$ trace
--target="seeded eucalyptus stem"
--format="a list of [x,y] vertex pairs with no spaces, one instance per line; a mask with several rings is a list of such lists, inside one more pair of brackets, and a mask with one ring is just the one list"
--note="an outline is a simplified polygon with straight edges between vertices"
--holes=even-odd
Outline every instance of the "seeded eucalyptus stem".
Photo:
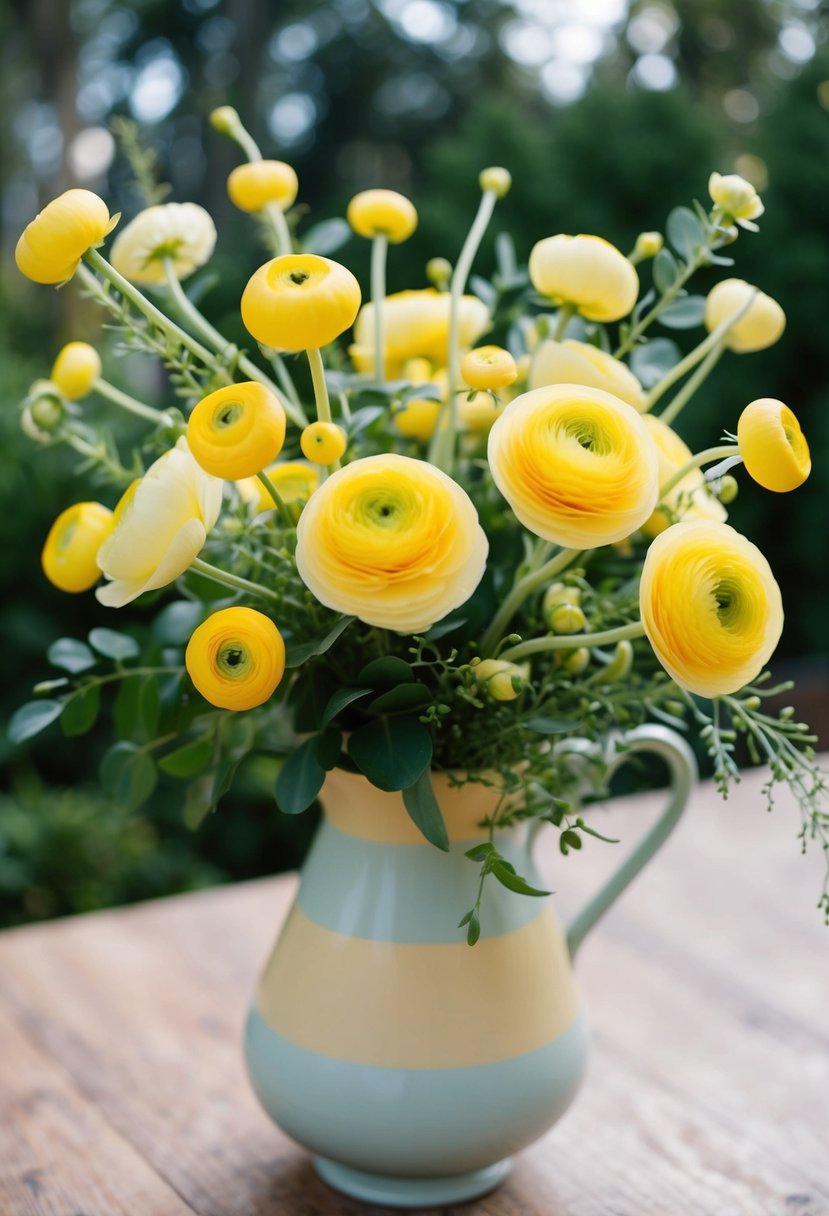
[[[482,638],[481,647],[482,655],[487,656],[492,652],[515,614],[528,597],[538,588],[562,571],[580,556],[583,551],[574,549],[563,549],[538,569],[527,574],[516,583],[504,600]],[[498,657],[505,658],[503,653]]]
[[197,557],[191,563],[189,569],[215,582],[236,590],[240,590],[259,597],[279,601],[280,597],[278,593],[260,584],[223,570]]
[[286,503],[274,485],[271,479],[264,471],[260,471],[256,476],[271,497],[277,508],[284,522],[287,527],[293,529],[294,525],[294,520]]
[[126,411],[156,424],[160,423],[163,417],[163,412],[145,404],[106,381],[97,377],[92,384],[92,390]]
[[499,658],[511,662],[539,653],[561,649],[576,649],[582,647],[595,647],[644,636],[644,626],[638,621],[629,624],[593,633],[562,635],[553,635],[524,641],[501,652]]
[[376,379],[383,380],[385,373],[385,364],[383,334],[383,309],[386,293],[386,263],[388,239],[385,235],[379,234],[373,237],[371,252],[371,297],[374,313],[374,374]]
[[451,278],[447,370],[447,401],[443,406],[430,446],[429,461],[446,472],[451,474],[455,453],[455,441],[457,426],[457,409],[456,396],[460,378],[459,311],[460,303],[474,259],[494,210],[498,195],[495,190],[490,189],[483,192],[477,213],[463,246]]
[[737,444],[729,444],[707,449],[697,454],[672,474],[668,481],[659,489],[659,499],[661,500],[692,471],[706,464],[733,456],[739,456],[739,448]]

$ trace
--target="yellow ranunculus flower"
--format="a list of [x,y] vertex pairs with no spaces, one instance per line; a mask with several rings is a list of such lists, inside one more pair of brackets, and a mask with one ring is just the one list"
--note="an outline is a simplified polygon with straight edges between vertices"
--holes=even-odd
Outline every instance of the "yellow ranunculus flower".
[[503,411],[503,404],[494,398],[488,391],[476,391],[473,396],[466,392],[461,392],[456,395],[456,407],[458,421],[463,429],[469,432],[477,434],[484,434],[489,431]]
[[[694,469],[676,485],[660,503],[650,517],[641,527],[646,536],[653,537],[666,529],[679,514],[684,519],[706,519],[723,522],[727,517],[727,512],[721,502],[705,488],[705,479],[700,469]],[[674,473],[692,459],[693,453],[674,430],[652,414],[645,414],[644,421],[656,446],[659,464],[659,486],[666,483]]]
[[737,279],[725,279],[716,284],[706,299],[704,322],[707,329],[711,332],[741,309],[755,292],[753,300],[745,313],[728,332],[724,344],[735,353],[750,353],[764,349],[776,343],[783,334],[786,321],[784,311],[778,303],[743,280]]
[[[449,293],[429,288],[399,292],[387,296],[382,305],[385,364],[385,377],[399,379],[406,363],[411,359],[426,358],[436,367],[445,367],[447,362],[450,301]],[[481,299],[466,294],[459,302],[459,345],[461,349],[469,348],[489,327],[491,322],[489,310]],[[366,372],[374,371],[373,339],[374,327],[373,304],[367,303],[360,311],[354,327],[354,345],[348,349],[357,371]]]
[[529,262],[530,278],[537,291],[557,303],[572,305],[581,315],[590,320],[609,322],[625,317],[634,308],[639,288],[638,275],[632,263],[613,245],[598,236],[581,234],[575,235],[558,234],[538,242],[531,251]]
[[789,492],[804,483],[812,469],[808,444],[794,413],[782,401],[763,397],[752,402],[743,410],[738,423],[737,435],[740,454],[751,477],[764,488],[777,492]]
[[[288,461],[274,464],[264,470],[267,476],[294,517],[298,518],[302,507],[318,486],[320,477],[319,470],[312,465],[297,461]],[[272,510],[276,506],[269,492],[257,477],[243,479],[237,482],[237,488],[246,502],[255,504],[256,513]]]
[[319,601],[334,610],[354,615],[367,624],[404,633],[423,632],[471,596],[484,573],[488,544],[474,506],[465,491],[444,472],[425,462],[392,453],[358,459],[330,476],[311,497],[298,522],[296,558],[299,575]]
[[592,548],[622,540],[642,525],[654,509],[658,492],[658,461],[655,447],[642,417],[630,405],[600,390],[577,385],[552,385],[525,393],[507,405],[490,432],[488,456],[493,478],[521,523],[536,535],[566,547]]
[[708,521],[691,521],[674,524],[654,540],[646,556],[640,583],[640,607],[643,626],[658,660],[678,685],[697,695],[712,697],[735,692],[758,675],[773,652],[782,631],[783,614],[780,590],[761,551],[727,524]]
[[94,347],[84,342],[74,341],[65,345],[58,354],[51,372],[51,379],[68,400],[78,400],[88,395],[92,390],[95,380],[100,376],[102,368],[101,359]]
[[255,381],[230,384],[206,396],[193,409],[187,425],[187,439],[191,453],[205,471],[216,477],[235,480],[254,475],[264,469],[281,451],[285,439],[286,419],[284,410],[278,399],[263,385]]
[[417,211],[409,199],[395,191],[384,189],[371,189],[359,193],[352,198],[348,205],[346,217],[353,230],[360,236],[371,239],[377,236],[385,236],[391,244],[397,244],[407,240],[416,229],[418,220]]
[[461,361],[461,374],[466,384],[472,389],[497,390],[514,383],[518,376],[518,372],[514,358],[509,351],[494,345],[489,345],[469,350]]
[[646,406],[646,395],[639,381],[624,363],[589,343],[568,339],[561,342],[546,340],[539,345],[531,360],[528,387],[534,389],[547,385],[568,383],[601,389],[618,397],[642,413]]
[[743,227],[757,232],[757,226],[752,221],[764,214],[764,206],[754,186],[744,178],[736,174],[722,175],[713,171],[709,178],[708,189],[713,201],[726,217],[735,221]]
[[18,268],[25,276],[37,283],[59,284],[72,277],[84,253],[101,242],[117,220],[111,220],[106,204],[96,194],[84,189],[72,189],[65,192],[46,206],[27,226],[17,243],[15,257]]
[[207,701],[220,708],[238,711],[253,709],[269,699],[281,680],[285,669],[285,647],[283,639],[275,624],[262,613],[247,607],[231,607],[213,613],[192,634],[185,653],[185,665],[195,687]]
[[321,347],[330,343],[353,324],[360,305],[361,295],[358,281],[347,268],[332,260],[313,254],[286,254],[273,259],[259,268],[249,280],[241,299],[242,319],[247,329],[257,341],[279,350],[296,351]]
[[96,596],[105,606],[122,607],[144,592],[165,586],[183,573],[198,555],[219,514],[222,498],[223,482],[205,472],[196,461],[182,436],[174,448],[167,451],[126,492],[116,510],[116,527],[98,551],[98,564],[109,584],[97,589]]
[[240,210],[250,213],[260,213],[268,203],[275,203],[283,212],[291,207],[298,193],[298,180],[295,170],[288,163],[272,160],[261,160],[239,165],[230,173],[227,183],[228,194],[231,200]]
[[164,261],[169,258],[176,278],[183,279],[205,264],[213,253],[217,236],[214,222],[204,208],[194,203],[167,203],[149,207],[142,211],[120,232],[111,249],[110,260],[114,268],[128,280],[138,284],[156,285],[165,283]]
[[101,578],[97,560],[98,550],[113,530],[113,512],[97,502],[80,502],[64,510],[54,522],[48,534],[41,556],[42,567],[46,576],[53,585],[66,592],[77,593],[89,590]]

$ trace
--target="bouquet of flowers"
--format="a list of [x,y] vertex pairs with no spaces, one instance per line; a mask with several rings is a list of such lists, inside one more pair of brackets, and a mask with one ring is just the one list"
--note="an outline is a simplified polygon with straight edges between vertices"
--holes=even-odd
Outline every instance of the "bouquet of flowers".
[[[740,278],[724,278],[703,298],[686,287],[698,268],[734,264],[724,251],[764,213],[754,187],[735,175],[710,175],[711,207],[676,208],[661,232],[642,232],[628,257],[600,236],[556,234],[538,240],[524,269],[507,234],[497,238],[497,269],[490,280],[470,275],[481,238],[511,180],[506,168],[482,171],[480,207],[454,267],[441,257],[428,262],[426,286],[386,295],[387,248],[408,239],[418,223],[414,204],[392,190],[366,189],[348,207],[349,228],[371,242],[370,303],[350,270],[328,257],[350,232],[341,220],[298,232],[296,175],[288,164],[264,159],[234,110],[222,106],[211,120],[246,156],[227,181],[231,201],[258,219],[273,257],[252,273],[240,301],[251,352],[233,347],[201,313],[181,283],[211,257],[217,234],[210,216],[195,203],[151,205],[119,230],[106,258],[99,248],[120,220],[89,190],[68,190],[31,221],[17,245],[17,265],[34,282],[60,285],[71,279],[108,314],[123,347],[162,361],[176,404],[152,405],[109,383],[93,346],[72,341],[24,402],[22,425],[33,441],[77,450],[103,498],[68,505],[48,532],[41,560],[47,578],[66,593],[90,592],[115,610],[137,601],[144,615],[136,634],[97,627],[86,640],[61,638],[48,651],[61,675],[40,684],[11,722],[11,737],[24,740],[57,720],[70,736],[89,730],[112,689],[120,738],[102,758],[103,786],[129,808],[150,797],[160,774],[186,782],[185,815],[194,826],[227,794],[239,765],[253,752],[281,757],[274,801],[284,814],[301,813],[315,801],[329,770],[340,766],[401,797],[414,823],[437,849],[449,845],[431,773],[496,788],[499,802],[469,857],[481,869],[478,901],[460,924],[472,945],[480,933],[481,892],[488,877],[523,895],[541,895],[497,852],[492,829],[531,817],[554,824],[564,855],[599,833],[583,817],[565,737],[612,738],[615,729],[655,719],[703,739],[723,794],[739,777],[736,744],[770,768],[768,787],[788,782],[801,808],[800,837],[829,849],[829,820],[810,733],[789,708],[770,713],[767,671],[783,622],[780,590],[761,551],[725,521],[739,470],[772,493],[794,490],[810,472],[809,450],[794,412],[773,397],[748,403],[716,446],[693,454],[673,426],[724,353],[748,354],[778,341],[786,322],[779,304]],[[83,406],[91,393],[140,418],[147,431],[128,461]],[[706,330],[686,355],[654,327]],[[593,763],[597,789],[611,764],[607,752]]]

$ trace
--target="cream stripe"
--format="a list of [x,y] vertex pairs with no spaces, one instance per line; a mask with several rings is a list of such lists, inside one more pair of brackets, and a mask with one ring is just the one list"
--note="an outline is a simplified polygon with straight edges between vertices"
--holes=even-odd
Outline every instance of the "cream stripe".
[[562,934],[548,910],[518,931],[483,940],[471,948],[464,942],[436,945],[404,944],[348,937],[314,924],[296,904],[262,976],[257,996],[258,1010],[274,1030],[298,1046],[339,1060],[392,1068],[452,1068],[490,1063],[529,1052],[547,1044],[568,1029],[577,1014],[577,997]]

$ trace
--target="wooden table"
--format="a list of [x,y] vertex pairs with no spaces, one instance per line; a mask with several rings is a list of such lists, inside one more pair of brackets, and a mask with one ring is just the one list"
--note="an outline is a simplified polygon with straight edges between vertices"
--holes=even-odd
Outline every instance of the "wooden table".
[[[829,1213],[829,933],[815,909],[823,858],[799,856],[796,811],[784,796],[770,818],[759,801],[760,776],[751,774],[727,804],[703,784],[672,841],[585,945],[578,968],[595,1031],[592,1068],[580,1098],[559,1126],[519,1159],[502,1190],[463,1209],[464,1213],[493,1216],[825,1216]],[[0,1213],[4,1216],[346,1216],[377,1211],[337,1196],[316,1179],[305,1154],[277,1132],[256,1105],[244,1076],[238,1040],[253,979],[295,888],[295,877],[286,876],[0,934]],[[580,857],[543,859],[565,909],[574,907],[614,859],[614,847],[595,843]],[[632,840],[658,795],[614,805],[604,821]]]

